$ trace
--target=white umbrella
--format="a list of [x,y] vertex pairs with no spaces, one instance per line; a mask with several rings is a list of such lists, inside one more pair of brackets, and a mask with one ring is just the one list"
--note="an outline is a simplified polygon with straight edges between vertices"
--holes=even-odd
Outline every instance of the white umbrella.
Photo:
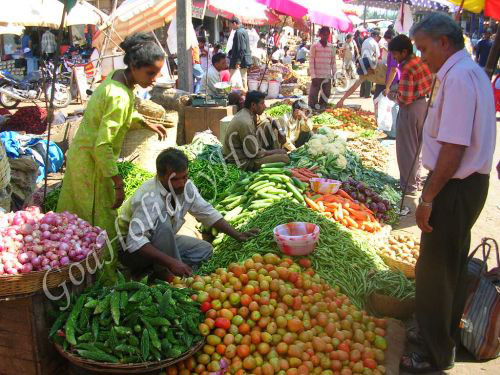
[[9,24],[8,24],[4,26],[0,26],[0,35],[3,34],[21,35],[23,33],[24,27],[24,26],[15,25]]
[[127,36],[137,32],[149,32],[161,27],[170,22],[175,15],[176,11],[176,0],[125,0],[115,11],[109,18],[106,23],[101,26],[93,41],[93,47],[100,47],[104,40],[104,31],[109,32],[109,28],[112,26],[114,32],[110,34],[114,44],[118,44]]
[[[15,0],[15,6],[4,7],[0,13],[0,24],[14,24],[26,26],[39,26],[44,27],[59,28],[61,22],[64,5],[57,0]],[[65,26],[84,24],[102,24],[108,17],[96,8],[83,0],[79,0],[66,17]]]

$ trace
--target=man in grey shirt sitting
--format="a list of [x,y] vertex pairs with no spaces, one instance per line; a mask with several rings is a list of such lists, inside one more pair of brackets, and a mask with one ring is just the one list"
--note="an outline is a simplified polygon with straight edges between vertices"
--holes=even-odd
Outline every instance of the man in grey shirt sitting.
[[122,250],[119,255],[120,262],[135,272],[143,270],[153,266],[158,278],[169,278],[172,274],[180,276],[191,275],[193,270],[197,268],[201,262],[208,259],[212,253],[212,246],[208,242],[187,236],[176,235],[185,221],[184,217],[188,212],[207,227],[214,227],[219,231],[227,234],[239,241],[246,241],[257,233],[257,229],[242,233],[233,228],[212,205],[203,199],[195,185],[188,178],[188,160],[182,151],[173,148],[169,148],[160,153],[156,160],[157,176],[145,182],[121,207],[119,217],[119,233],[122,237]]

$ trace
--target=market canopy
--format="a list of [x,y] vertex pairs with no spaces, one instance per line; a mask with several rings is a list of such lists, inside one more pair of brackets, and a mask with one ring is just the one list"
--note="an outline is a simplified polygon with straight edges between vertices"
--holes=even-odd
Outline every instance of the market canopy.
[[[64,7],[63,3],[57,0],[15,0],[15,6],[4,7],[0,13],[0,25],[13,24],[25,26],[35,26],[57,28],[60,26]],[[65,26],[88,24],[98,25],[104,22],[108,16],[95,7],[83,0],[78,0],[73,8],[72,7],[66,18]]]
[[23,32],[25,27],[17,25],[8,24],[4,26],[0,26],[0,35],[6,34],[17,35],[21,35]]
[[449,12],[455,11],[456,6],[447,0],[351,0],[353,1],[345,0],[350,4],[365,5],[382,8],[399,9],[402,3],[409,5],[413,8],[417,10],[431,10]]
[[485,16],[493,18],[500,21],[500,0],[449,0],[453,3],[459,6],[468,11],[475,13],[479,13],[484,10]]
[[208,9],[214,13],[229,19],[234,16],[239,17],[243,24],[262,25],[267,25],[279,22],[279,18],[269,11],[267,7],[258,3],[254,0],[208,0]]
[[329,6],[325,7],[325,3],[314,0],[256,0],[260,3],[279,12],[295,18],[300,18],[308,16],[311,22],[317,24],[336,28],[342,31],[352,31],[352,23],[345,13],[342,10],[343,2],[339,0],[332,0],[329,2]]
[[110,35],[113,44],[117,45],[127,36],[137,32],[149,32],[159,28],[170,22],[175,15],[176,11],[176,0],[125,0],[110,16],[107,22],[100,27],[98,32],[95,36],[93,42],[93,47],[100,47],[104,41],[104,37],[106,33]]

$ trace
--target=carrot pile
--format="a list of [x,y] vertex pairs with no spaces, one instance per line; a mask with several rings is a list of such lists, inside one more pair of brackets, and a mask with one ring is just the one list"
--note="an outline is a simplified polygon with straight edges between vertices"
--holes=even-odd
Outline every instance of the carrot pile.
[[373,212],[361,203],[357,203],[344,191],[341,189],[335,194],[320,194],[312,196],[311,193],[307,193],[305,198],[306,202],[310,208],[335,221],[349,228],[358,229],[373,233],[378,231],[382,228],[376,219]]
[[292,176],[298,179],[302,182],[309,183],[310,178],[317,178],[321,177],[316,174],[312,172],[320,167],[316,166],[309,169],[307,168],[293,168],[289,170],[292,174]]

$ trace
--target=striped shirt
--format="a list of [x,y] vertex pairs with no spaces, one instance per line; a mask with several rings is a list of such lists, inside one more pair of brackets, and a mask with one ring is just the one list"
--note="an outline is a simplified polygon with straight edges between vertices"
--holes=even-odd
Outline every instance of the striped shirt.
[[400,105],[408,105],[425,96],[430,93],[433,77],[427,65],[422,62],[420,58],[414,56],[402,64],[401,69],[401,75],[398,90],[398,101]]
[[328,43],[325,48],[320,42],[316,42],[311,48],[310,55],[310,72],[311,78],[333,78],[336,71],[335,50],[332,44]]

